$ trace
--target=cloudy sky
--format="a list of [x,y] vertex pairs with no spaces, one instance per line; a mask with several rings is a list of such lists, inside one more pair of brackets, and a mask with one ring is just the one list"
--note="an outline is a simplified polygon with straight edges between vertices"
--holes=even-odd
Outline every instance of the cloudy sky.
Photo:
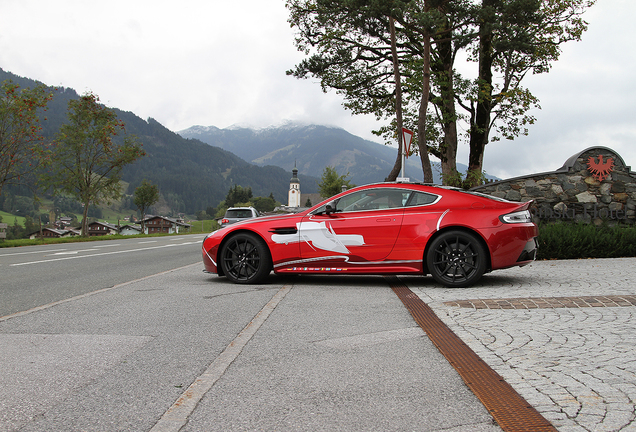
[[[284,0],[110,0],[106,2],[79,0],[0,0],[0,69],[52,85],[70,87],[81,93],[92,90],[106,105],[133,112],[144,119],[152,117],[174,132],[196,125],[224,128],[234,125],[265,127],[291,121],[337,126],[363,138],[379,141],[369,131],[380,126],[372,116],[353,116],[342,108],[340,97],[333,92],[324,94],[314,80],[298,80],[284,74],[304,57],[295,49]],[[562,57],[549,74],[529,77],[525,84],[540,98],[542,109],[535,112],[538,122],[530,128],[530,136],[511,141],[488,144],[485,155],[485,170],[490,174],[505,178],[557,169],[573,154],[595,145],[611,147],[636,169],[636,48],[632,45],[636,40],[636,0],[599,0],[584,16],[590,25],[581,42],[564,44]],[[467,163],[467,146],[462,146],[458,162]]]

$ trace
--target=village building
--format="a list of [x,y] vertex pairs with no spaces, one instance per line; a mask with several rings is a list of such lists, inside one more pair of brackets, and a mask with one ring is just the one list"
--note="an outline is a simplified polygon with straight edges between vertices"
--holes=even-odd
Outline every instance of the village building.
[[54,228],[44,227],[41,229],[29,234],[29,239],[48,238],[62,238],[76,236],[80,235],[79,229],[62,229]]
[[162,233],[173,234],[188,230],[192,227],[181,219],[173,219],[161,216],[150,216],[144,220],[144,234],[153,234]]
[[127,224],[119,227],[119,234],[122,235],[136,235],[141,234],[143,233],[141,227],[141,226],[133,224]]
[[290,186],[288,194],[288,207],[292,208],[296,208],[301,206],[300,199],[301,201],[300,182],[297,175],[298,174],[298,170],[295,165],[292,171],[292,177],[290,181]]
[[113,235],[118,233],[118,229],[117,225],[112,224],[104,222],[95,221],[88,224],[88,235],[92,236]]

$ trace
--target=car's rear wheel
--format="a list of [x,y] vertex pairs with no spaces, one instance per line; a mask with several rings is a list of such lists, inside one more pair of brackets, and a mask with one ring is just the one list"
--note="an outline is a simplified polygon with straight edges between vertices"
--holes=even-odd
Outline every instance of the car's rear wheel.
[[471,233],[457,230],[453,230],[444,233],[433,239],[426,256],[428,270],[436,281],[448,287],[465,287],[473,284],[481,278],[486,269],[487,258],[486,251],[479,239]]
[[222,247],[220,258],[220,264],[225,275],[229,280],[235,283],[248,284],[253,284],[262,282],[271,271],[271,256],[268,248],[264,241],[259,237],[253,234],[247,233],[239,233],[232,236]]

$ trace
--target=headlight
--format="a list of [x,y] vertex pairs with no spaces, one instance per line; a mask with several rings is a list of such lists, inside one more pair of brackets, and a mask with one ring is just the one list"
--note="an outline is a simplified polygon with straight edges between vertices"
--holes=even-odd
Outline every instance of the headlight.
[[500,216],[500,220],[504,223],[512,224],[513,223],[528,223],[532,222],[531,213],[527,210],[523,210],[525,211],[520,211]]
[[205,236],[204,241],[208,239],[208,238],[213,236],[217,231],[218,231],[220,230],[217,230],[213,231]]

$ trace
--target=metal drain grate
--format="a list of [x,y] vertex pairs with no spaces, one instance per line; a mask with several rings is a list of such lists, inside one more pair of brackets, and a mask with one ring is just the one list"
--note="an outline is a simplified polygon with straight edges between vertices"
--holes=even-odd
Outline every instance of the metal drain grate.
[[436,316],[433,310],[395,276],[388,276],[386,280],[418,324],[427,334],[433,343],[457,371],[468,386],[483,404],[504,431],[509,432],[558,431],[550,423],[479,357]]

